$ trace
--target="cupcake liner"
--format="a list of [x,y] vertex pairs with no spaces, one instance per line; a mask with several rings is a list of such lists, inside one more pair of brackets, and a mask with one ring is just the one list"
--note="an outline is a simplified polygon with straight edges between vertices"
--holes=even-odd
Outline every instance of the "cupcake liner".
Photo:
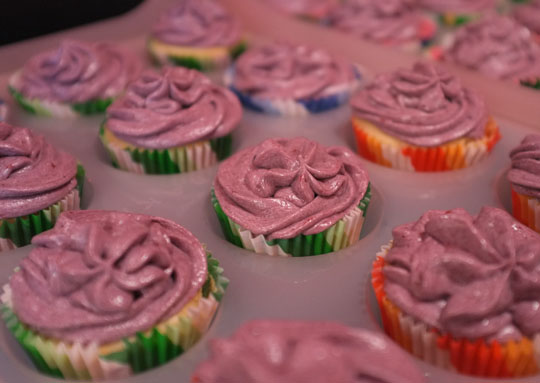
[[33,236],[52,228],[61,212],[69,210],[79,210],[84,182],[84,169],[79,164],[77,176],[77,187],[70,191],[64,198],[50,206],[35,213],[19,217],[0,219],[0,252],[24,246],[30,244]]
[[479,14],[468,14],[464,13],[464,14],[450,12],[446,12],[438,15],[439,23],[445,26],[451,26],[455,27],[460,26],[475,20],[481,15]]
[[159,65],[171,65],[181,66],[202,71],[207,70],[212,70],[224,68],[233,60],[246,50],[247,45],[244,40],[230,47],[211,47],[201,48],[185,46],[177,46],[163,43],[154,39],[149,39],[147,45],[147,49],[153,61]]
[[100,130],[100,137],[101,141],[109,153],[113,166],[123,170],[140,174],[173,174],[190,172],[206,168],[229,156],[232,150],[232,134],[210,140],[200,141],[182,146],[166,149],[150,149],[138,148],[119,139],[110,131],[104,125]]
[[540,233],[540,203],[538,199],[518,193],[512,187],[511,191],[512,207],[512,214],[518,221],[532,229]]
[[350,211],[335,224],[321,233],[310,235],[301,235],[288,239],[268,239],[263,235],[255,235],[234,222],[225,214],[212,189],[212,202],[222,229],[226,239],[237,246],[258,253],[286,257],[297,257],[318,255],[338,251],[354,244],[359,240],[366,213],[371,199],[371,188],[369,184],[366,192],[359,205]]
[[8,109],[6,103],[5,104],[4,100],[0,99],[0,121],[2,121],[6,120]]
[[407,171],[428,172],[455,170],[471,166],[483,160],[491,151],[493,147],[501,137],[497,125],[491,118],[486,125],[484,138],[478,139],[460,139],[435,147],[419,147],[407,144],[383,132],[372,124],[364,120],[353,118],[353,124],[359,155],[371,161],[384,166]]
[[451,371],[455,371],[463,374],[486,377],[502,378],[530,376],[537,373],[539,369],[540,351],[540,335],[536,335],[532,340],[524,337],[519,342],[513,341],[502,343],[495,341],[488,342],[482,339],[472,340],[455,338],[448,334],[442,334],[437,329],[433,328],[402,312],[388,299],[384,290],[384,280],[383,267],[385,263],[385,257],[391,247],[391,243],[382,247],[373,265],[372,274],[372,283],[380,310],[384,329],[389,336],[407,351],[426,362]]
[[[124,378],[166,363],[180,355],[198,341],[206,331],[214,317],[222,294],[228,281],[221,276],[222,270],[209,254],[209,284],[211,288],[205,293],[202,288],[197,295],[177,314],[144,332],[139,332],[132,336],[119,341],[101,345],[96,344],[66,343],[40,335],[19,321],[13,311],[10,286],[5,284],[2,298],[2,316],[8,329],[27,353],[38,370],[45,374],[66,379],[98,380]],[[217,275],[217,280],[212,276]]]
[[[531,88],[536,90],[540,90],[540,78],[533,78],[531,79],[525,79],[520,81],[520,84],[526,87]],[[540,37],[538,40],[539,44],[540,42]]]

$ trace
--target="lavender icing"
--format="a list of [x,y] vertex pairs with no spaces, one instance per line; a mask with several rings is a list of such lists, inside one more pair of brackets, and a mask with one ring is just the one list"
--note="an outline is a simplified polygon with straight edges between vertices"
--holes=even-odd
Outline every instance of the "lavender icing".
[[350,328],[333,322],[281,321],[259,320],[246,323],[229,338],[212,340],[210,345],[211,357],[197,368],[194,374],[194,381],[202,383],[242,382],[247,383],[300,382],[322,383],[333,382],[383,383],[421,383],[425,381],[423,376],[408,356],[388,339],[381,335],[361,329]]
[[410,144],[420,146],[437,146],[462,137],[479,138],[483,135],[488,118],[487,110],[483,101],[476,93],[462,86],[457,77],[442,68],[426,62],[418,62],[410,69],[402,69],[377,76],[374,81],[352,98],[351,102],[354,116],[372,123],[388,134]]
[[106,127],[119,138],[136,146],[155,149],[171,148],[193,142],[221,137],[230,133],[240,122],[242,115],[242,108],[236,96],[226,88],[215,85],[205,76],[199,72],[181,67],[164,67],[160,73],[146,71],[128,87],[125,96],[115,101],[107,110]]
[[15,80],[14,87],[27,98],[68,103],[81,103],[97,99],[105,99],[117,97],[123,92],[127,84],[137,76],[141,69],[141,63],[133,56],[117,48],[105,43],[91,43],[69,40],[64,40],[57,49],[36,55],[27,62]]
[[12,126],[4,122],[0,122],[0,219],[18,217],[37,212],[59,201],[67,195],[76,186],[77,160],[69,154],[56,149],[40,135],[34,133],[26,128]]
[[241,29],[238,21],[227,12],[217,1],[211,0],[180,0],[177,4],[162,14],[152,31],[152,37],[165,43],[176,45],[203,47],[230,46],[238,43],[241,38]]
[[539,313],[540,291],[538,268],[540,261],[540,236],[530,229],[519,223],[505,211],[491,207],[484,207],[477,216],[472,216],[462,209],[447,211],[428,211],[418,221],[399,226],[393,230],[393,245],[386,257],[386,264],[383,269],[385,280],[384,288],[389,299],[404,312],[445,333],[449,333],[458,338],[498,340],[502,342],[535,334],[540,331],[540,317]]
[[174,222],[160,218],[121,212],[101,211],[71,211],[61,214],[53,229],[34,237],[32,243],[36,246],[20,264],[20,269],[10,279],[15,313],[20,320],[43,335],[66,341],[83,343],[94,342],[101,344],[117,340],[147,329],[177,313],[191,300],[202,287],[207,277],[206,254],[201,244],[191,233]]
[[309,235],[321,232],[333,225],[353,208],[357,206],[367,190],[368,176],[357,156],[348,149],[341,147],[326,147],[302,137],[288,139],[282,138],[268,139],[253,147],[242,150],[225,161],[220,165],[214,184],[215,195],[226,215],[235,222],[256,235],[263,234],[269,239],[282,238],[291,238],[302,234]]
[[461,13],[478,12],[494,10],[496,5],[496,0],[419,0],[420,4],[424,7],[430,10],[437,12],[446,12]]
[[236,89],[257,98],[268,99],[291,99],[296,100],[315,99],[334,94],[337,88],[351,85],[355,80],[355,74],[353,66],[345,61],[331,56],[326,51],[301,45],[294,45],[286,43],[274,43],[250,49],[239,57],[236,63],[233,84]]
[[470,23],[460,28],[456,33],[453,43],[445,53],[445,58],[451,61],[494,78],[503,79],[519,80],[524,78],[540,76],[540,46],[534,42],[528,29],[509,17],[504,16],[490,15],[476,22]]
[[508,178],[511,183],[514,190],[520,194],[529,196],[540,199],[540,135],[534,134],[530,134],[525,137],[517,147],[510,152],[511,164],[511,169],[508,174]]
[[540,35],[540,0],[534,0],[529,3],[521,5],[515,8],[513,12],[513,17],[519,22],[524,25],[532,31]]
[[338,0],[264,0],[268,3],[283,12],[295,15],[302,16],[322,17],[328,13],[332,7],[338,3]]

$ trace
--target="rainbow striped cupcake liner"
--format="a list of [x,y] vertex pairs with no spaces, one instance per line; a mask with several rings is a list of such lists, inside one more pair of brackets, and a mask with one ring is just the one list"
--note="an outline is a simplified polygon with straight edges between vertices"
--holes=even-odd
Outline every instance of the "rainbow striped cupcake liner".
[[224,292],[228,284],[228,280],[222,276],[223,271],[218,262],[208,254],[208,280],[198,293],[180,312],[150,329],[119,341],[101,345],[96,344],[66,343],[40,335],[21,322],[14,313],[10,287],[6,284],[1,300],[2,304],[1,311],[3,319],[8,329],[26,352],[37,369],[44,374],[59,378],[74,380],[99,380],[124,378],[162,365],[179,356],[195,344],[207,330],[214,317]]
[[150,149],[138,148],[119,139],[109,130],[103,125],[100,130],[100,137],[101,141],[108,152],[113,166],[120,169],[131,172],[141,174],[173,174],[184,173],[199,170],[210,167],[229,156],[232,150],[232,134],[210,140],[200,141],[177,147],[166,149]]
[[481,162],[490,152],[501,137],[497,126],[492,118],[486,125],[485,134],[481,139],[470,139],[464,138],[436,147],[421,147],[413,146],[394,138],[383,132],[374,125],[364,120],[353,118],[352,123],[357,143],[358,153],[363,157],[371,161],[384,166],[396,169],[415,172],[433,172],[455,170],[465,168]]
[[335,252],[355,244],[359,240],[366,213],[371,199],[371,187],[369,184],[366,192],[359,205],[350,211],[335,224],[321,233],[310,235],[301,235],[288,239],[268,239],[263,235],[255,235],[231,220],[223,211],[213,191],[211,193],[211,200],[226,239],[236,246],[261,254],[285,257],[298,257],[311,256]]
[[38,234],[52,228],[58,217],[64,211],[80,209],[80,203],[84,186],[85,174],[84,168],[79,164],[76,177],[78,186],[68,193],[64,198],[48,207],[32,214],[18,217],[0,219],[0,252],[10,250],[30,244],[33,237]]
[[489,342],[483,339],[472,340],[455,338],[448,334],[442,334],[436,329],[431,327],[404,313],[388,299],[384,290],[384,280],[383,267],[385,263],[385,256],[391,248],[391,244],[382,247],[373,265],[372,274],[372,283],[380,310],[384,329],[387,335],[411,354],[426,362],[444,369],[467,375],[496,378],[513,378],[529,376],[538,373],[540,365],[540,335],[536,335],[531,339],[525,337],[518,341],[511,341],[504,343],[493,341]]
[[512,214],[518,221],[539,233],[540,233],[540,201],[536,198],[524,195],[517,192],[511,187],[512,210]]

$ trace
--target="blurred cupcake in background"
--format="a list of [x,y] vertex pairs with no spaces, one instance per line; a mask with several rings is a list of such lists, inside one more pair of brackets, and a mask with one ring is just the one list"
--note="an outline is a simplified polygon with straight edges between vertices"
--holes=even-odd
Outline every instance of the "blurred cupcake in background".
[[429,11],[435,14],[442,25],[456,26],[464,24],[477,19],[482,16],[485,12],[494,11],[501,2],[500,0],[418,0],[420,6]]
[[261,0],[284,13],[315,21],[321,20],[327,16],[329,11],[341,1],[339,0]]
[[540,0],[535,0],[515,7],[511,15],[519,22],[528,28],[531,32],[535,40],[540,44]]

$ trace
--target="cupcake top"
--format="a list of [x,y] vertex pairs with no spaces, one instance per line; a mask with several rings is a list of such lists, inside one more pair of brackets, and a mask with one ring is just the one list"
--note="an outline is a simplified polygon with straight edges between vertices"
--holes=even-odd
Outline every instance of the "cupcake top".
[[473,23],[468,24],[458,29],[451,47],[445,53],[445,58],[471,69],[482,73],[493,78],[518,80],[523,78],[540,76],[540,46],[534,42],[528,29],[509,17],[492,15]]
[[532,31],[536,33],[540,34],[540,0],[534,0],[529,3],[518,6],[514,9],[513,14],[514,18],[519,22],[524,25]]
[[338,4],[339,0],[263,0],[278,9],[289,14],[301,16],[308,16],[318,18],[324,17],[332,7]]
[[496,4],[496,0],[419,0],[421,5],[427,9],[436,12],[468,13],[473,12],[480,12],[484,11],[493,10]]
[[333,57],[326,51],[301,45],[296,45],[285,43],[274,43],[250,49],[240,56],[234,67],[234,76],[232,86],[236,89],[257,98],[268,99],[284,99],[303,100],[320,98],[334,93],[344,87],[349,87],[356,79],[355,71],[352,65],[343,60]]
[[388,0],[384,1],[376,0],[348,0],[337,7],[329,14],[328,19],[329,25],[345,32],[351,33],[365,39],[383,43],[396,43],[411,41],[419,38],[421,25],[425,17],[416,9],[414,0]]
[[240,122],[242,115],[242,108],[236,96],[226,88],[215,85],[205,76],[199,72],[181,67],[165,67],[158,73],[150,70],[145,72],[129,86],[125,95],[113,103],[107,110],[106,127],[119,138],[136,146],[155,149],[161,149],[184,145],[193,142],[221,137],[230,133]]
[[286,321],[260,320],[246,323],[230,338],[214,340],[210,343],[211,358],[203,363],[195,370],[193,382],[203,383],[234,382],[256,383],[291,382],[310,382],[315,383],[334,382],[383,383],[424,383],[424,377],[405,353],[384,336],[361,329],[350,328],[335,322]]
[[76,187],[77,160],[69,154],[55,148],[41,136],[26,128],[12,126],[4,122],[0,122],[0,219],[18,217],[37,212],[59,201]]
[[104,43],[89,43],[78,41],[64,40],[57,49],[36,55],[25,64],[21,72],[17,73],[13,80],[11,85],[26,98],[68,103],[82,103],[92,100],[113,98],[121,94],[129,83],[140,73],[141,63],[133,56],[111,45]]
[[502,342],[535,334],[540,331],[540,318],[537,313],[540,300],[540,282],[537,276],[540,260],[540,236],[529,228],[519,223],[505,211],[491,207],[484,207],[477,216],[472,216],[463,209],[444,211],[428,211],[418,221],[399,226],[393,230],[393,245],[386,256],[386,264],[383,268],[385,279],[384,288],[389,299],[404,312],[441,331],[459,338],[497,340]]
[[388,134],[412,145],[431,147],[436,146],[464,137],[479,138],[483,135],[488,116],[486,107],[482,99],[474,92],[462,86],[458,78],[442,68],[426,62],[418,62],[410,69],[401,69],[377,76],[366,88],[354,95],[351,101],[354,116],[369,121]]
[[180,0],[177,4],[162,14],[158,21],[154,26],[152,32],[152,37],[167,44],[186,46],[204,47],[230,46],[239,42],[241,38],[241,29],[237,20],[233,17],[215,0]]
[[536,134],[530,134],[525,137],[519,145],[510,152],[511,164],[511,169],[508,174],[508,178],[511,183],[513,188],[520,194],[540,199],[540,135]]
[[32,243],[36,246],[20,264],[20,270],[14,273],[10,280],[14,311],[20,320],[41,334],[62,340],[83,343],[91,342],[106,343],[146,330],[180,311],[201,289],[207,278],[206,254],[201,244],[190,232],[172,221],[150,216],[108,211],[71,211],[61,214],[54,228],[33,238]]
[[308,235],[319,233],[333,225],[358,205],[368,187],[368,176],[357,156],[345,147],[325,147],[315,142],[302,137],[288,139],[282,138],[268,139],[253,147],[242,150],[223,162],[220,166],[214,183],[215,194],[225,214],[239,225],[257,235],[262,234],[271,239],[278,238],[282,239],[295,237],[301,234]]

